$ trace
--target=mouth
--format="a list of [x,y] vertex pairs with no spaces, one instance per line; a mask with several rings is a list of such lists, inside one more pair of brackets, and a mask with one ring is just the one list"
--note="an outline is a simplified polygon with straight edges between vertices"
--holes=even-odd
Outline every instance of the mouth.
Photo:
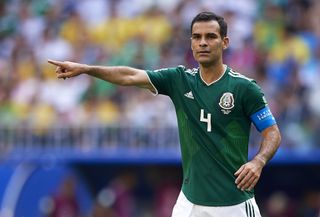
[[211,52],[207,51],[199,51],[196,53],[201,54],[209,54]]
[[210,55],[210,52],[208,51],[198,51],[197,54],[199,57],[206,57]]

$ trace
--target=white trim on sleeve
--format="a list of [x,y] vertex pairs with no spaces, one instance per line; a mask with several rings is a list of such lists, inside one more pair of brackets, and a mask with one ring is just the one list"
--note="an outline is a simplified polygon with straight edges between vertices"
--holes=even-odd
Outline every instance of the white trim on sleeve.
[[157,89],[153,83],[152,82],[147,72],[145,71],[146,74],[150,83],[154,89],[154,91],[150,90],[154,96],[157,96],[159,94]]

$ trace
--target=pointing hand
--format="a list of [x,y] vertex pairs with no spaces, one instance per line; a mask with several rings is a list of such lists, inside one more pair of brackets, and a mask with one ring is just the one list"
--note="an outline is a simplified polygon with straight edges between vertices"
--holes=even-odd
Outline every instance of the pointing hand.
[[48,63],[55,65],[57,67],[55,71],[57,75],[57,78],[62,78],[64,79],[77,76],[83,73],[86,73],[88,69],[89,66],[85,64],[81,64],[73,62],[67,61],[62,61],[64,62],[52,60],[48,60]]

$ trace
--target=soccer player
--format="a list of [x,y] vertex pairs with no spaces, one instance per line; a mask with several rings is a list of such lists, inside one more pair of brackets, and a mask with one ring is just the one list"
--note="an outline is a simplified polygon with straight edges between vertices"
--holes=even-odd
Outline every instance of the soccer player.
[[[210,12],[201,12],[191,22],[191,47],[195,59],[199,64],[199,68],[189,69],[182,66],[151,71],[122,66],[94,66],[65,61],[64,62],[48,60],[48,62],[57,66],[56,71],[58,78],[68,78],[84,74],[90,75],[118,85],[129,86],[136,86],[147,89],[156,94],[163,94],[170,97],[175,106],[178,123],[181,148],[183,172],[183,181],[181,191],[172,212],[172,217],[257,217],[261,216],[257,205],[255,201],[253,189],[260,177],[263,168],[274,155],[280,144],[281,136],[275,120],[269,108],[261,88],[252,80],[234,71],[223,63],[222,53],[228,47],[227,26],[224,18]],[[249,162],[248,157],[248,145],[251,122],[261,132],[262,140],[258,153]]]

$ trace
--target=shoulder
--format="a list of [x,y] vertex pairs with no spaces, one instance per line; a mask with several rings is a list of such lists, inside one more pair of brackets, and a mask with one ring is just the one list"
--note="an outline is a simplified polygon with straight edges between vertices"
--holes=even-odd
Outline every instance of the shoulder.
[[[193,76],[197,74],[198,72],[198,68],[187,68],[187,67],[183,65],[179,65],[179,66],[172,68],[167,68],[167,70],[169,70],[179,72],[185,74],[191,75]],[[161,70],[157,70],[160,71],[164,69],[159,69]]]
[[255,80],[244,75],[240,73],[233,70],[234,69],[229,68],[229,70],[227,72],[230,78],[233,80],[244,83],[248,83],[246,84],[254,82],[255,84]]
[[259,95],[263,94],[263,90],[262,89],[257,83],[255,80],[235,71],[230,68],[229,68],[228,72],[229,80],[236,89],[237,89],[238,93],[246,97],[247,97],[250,95]]
[[255,80],[244,75],[233,70],[234,69],[229,68],[229,70],[227,72],[230,79],[233,82],[237,85],[244,86],[251,86],[255,87],[260,88]]
[[199,71],[198,68],[188,68],[183,65],[179,65],[179,66],[171,68],[161,69],[155,71],[160,71],[160,72],[164,70],[169,71],[172,73],[177,73],[184,76],[189,76],[194,77],[198,72]]
[[187,68],[183,66],[178,66],[180,67],[184,67],[182,68],[184,73],[188,75],[195,76],[198,72],[199,71],[198,68],[187,69]]
[[158,73],[158,72],[162,73],[163,72],[172,72],[170,73],[179,72],[183,72],[187,70],[188,70],[185,66],[181,65],[178,66],[174,67],[171,67],[163,68],[152,70],[154,71],[150,70],[148,70],[146,71],[153,72]]

